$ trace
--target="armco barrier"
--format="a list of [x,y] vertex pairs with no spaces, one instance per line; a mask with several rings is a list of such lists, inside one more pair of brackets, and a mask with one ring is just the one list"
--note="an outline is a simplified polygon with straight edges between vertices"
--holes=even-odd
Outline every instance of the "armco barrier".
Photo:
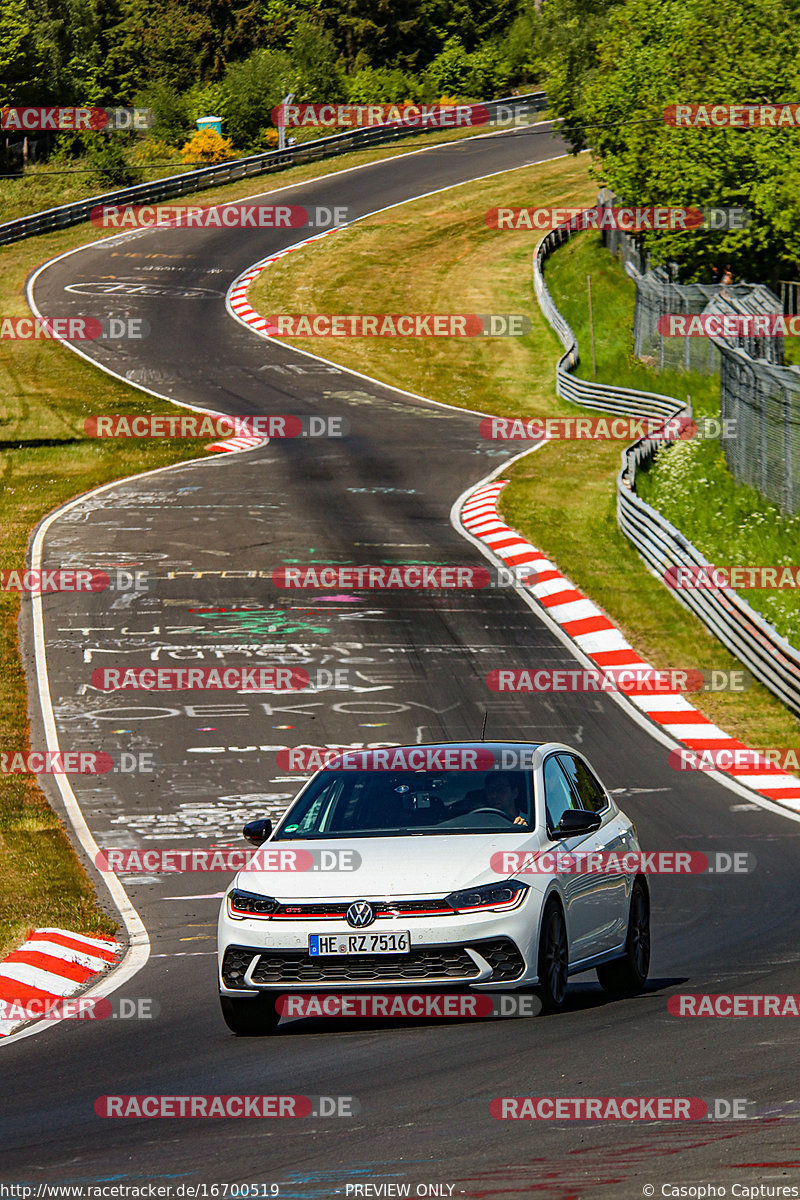
[[559,396],[573,403],[606,412],[631,414],[642,417],[653,415],[666,418],[690,413],[690,409],[672,397],[613,386],[581,379],[571,373],[578,364],[579,356],[575,335],[554,304],[545,283],[542,268],[545,259],[555,249],[569,239],[573,231],[567,223],[554,228],[542,239],[535,251],[533,265],[533,285],[540,307],[562,342],[565,352],[556,365],[556,391]]
[[[158,203],[216,185],[229,183],[354,150],[436,130],[421,131],[414,126],[381,125],[361,128],[302,143],[284,150],[268,152],[120,189],[20,218],[0,225],[0,245],[56,229],[63,228],[88,220],[92,209],[99,205]],[[481,103],[491,117],[498,116],[498,110],[514,106],[519,115],[538,113],[547,106],[543,91]]]
[[[706,626],[754,675],[794,712],[800,713],[800,653],[733,590],[681,589],[674,592],[680,603],[697,615]],[[566,349],[556,366],[556,394],[574,403],[603,411],[662,417],[690,415],[690,408],[673,397],[600,384],[571,375],[579,361],[577,342],[571,329],[557,309],[544,282],[543,265],[548,255],[572,235],[568,224],[552,230],[539,243],[533,257],[533,285],[540,307]],[[622,467],[617,480],[617,515],[620,528],[650,568],[662,581],[667,568],[709,566],[708,561],[676,528],[635,493],[636,469],[651,459],[664,442],[642,438],[622,452]]]

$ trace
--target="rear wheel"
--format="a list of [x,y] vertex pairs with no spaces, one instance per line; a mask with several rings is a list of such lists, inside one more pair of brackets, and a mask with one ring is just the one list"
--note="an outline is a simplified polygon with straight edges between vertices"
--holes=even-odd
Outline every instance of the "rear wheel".
[[272,1033],[278,1025],[280,1017],[276,1009],[274,996],[260,995],[253,997],[234,997],[220,994],[220,1001],[223,1017],[229,1029],[239,1036],[259,1036]]
[[538,964],[539,990],[544,1011],[555,1011],[563,1006],[567,991],[569,955],[566,927],[563,911],[557,901],[553,900],[546,905],[541,928]]
[[632,890],[625,954],[621,959],[597,968],[598,980],[603,989],[612,994],[636,993],[641,990],[648,976],[650,960],[650,909],[647,891],[641,880],[636,880]]

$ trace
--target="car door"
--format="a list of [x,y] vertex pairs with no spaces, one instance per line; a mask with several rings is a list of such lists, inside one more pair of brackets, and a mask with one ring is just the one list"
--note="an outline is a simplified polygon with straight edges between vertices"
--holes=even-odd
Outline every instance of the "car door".
[[[603,920],[605,905],[601,897],[604,887],[604,877],[571,872],[558,872],[557,877],[562,888],[567,910],[567,920],[570,946],[569,955],[571,963],[599,952],[595,947],[599,937],[599,928]],[[598,833],[553,839],[552,834],[565,810],[581,808],[580,800],[555,752],[548,756],[543,765],[543,782],[548,836],[555,850],[564,853],[584,853],[595,849],[598,839]]]
[[[581,755],[559,751],[556,756],[568,779],[582,809],[599,814],[603,820],[600,828],[586,839],[583,849],[622,853],[629,849],[623,823],[612,807],[603,787]],[[584,899],[590,912],[589,918],[591,945],[586,954],[593,954],[614,948],[624,940],[627,923],[631,877],[620,874],[603,874],[587,877],[594,881],[594,886],[588,888]]]

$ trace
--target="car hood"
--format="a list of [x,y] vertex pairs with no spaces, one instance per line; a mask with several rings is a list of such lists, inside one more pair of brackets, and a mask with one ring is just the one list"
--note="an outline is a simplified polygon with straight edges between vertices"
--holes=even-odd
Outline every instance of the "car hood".
[[443,896],[455,890],[498,881],[514,872],[503,875],[492,870],[490,863],[493,854],[502,850],[530,851],[540,847],[539,835],[528,830],[519,833],[367,838],[325,841],[267,841],[263,849],[352,850],[360,856],[360,866],[355,870],[276,872],[241,870],[236,879],[236,887],[280,899],[345,898],[383,899],[390,897]]

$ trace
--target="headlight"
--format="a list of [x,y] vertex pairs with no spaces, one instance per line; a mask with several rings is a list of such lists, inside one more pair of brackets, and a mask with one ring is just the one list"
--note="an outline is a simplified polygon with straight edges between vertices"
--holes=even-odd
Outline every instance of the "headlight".
[[229,915],[233,917],[258,916],[269,917],[278,907],[278,902],[274,898],[237,889],[233,889],[228,896],[228,907]]
[[445,900],[456,912],[465,912],[483,910],[507,910],[515,908],[522,902],[529,889],[527,884],[514,880],[505,882],[490,884],[449,894]]

